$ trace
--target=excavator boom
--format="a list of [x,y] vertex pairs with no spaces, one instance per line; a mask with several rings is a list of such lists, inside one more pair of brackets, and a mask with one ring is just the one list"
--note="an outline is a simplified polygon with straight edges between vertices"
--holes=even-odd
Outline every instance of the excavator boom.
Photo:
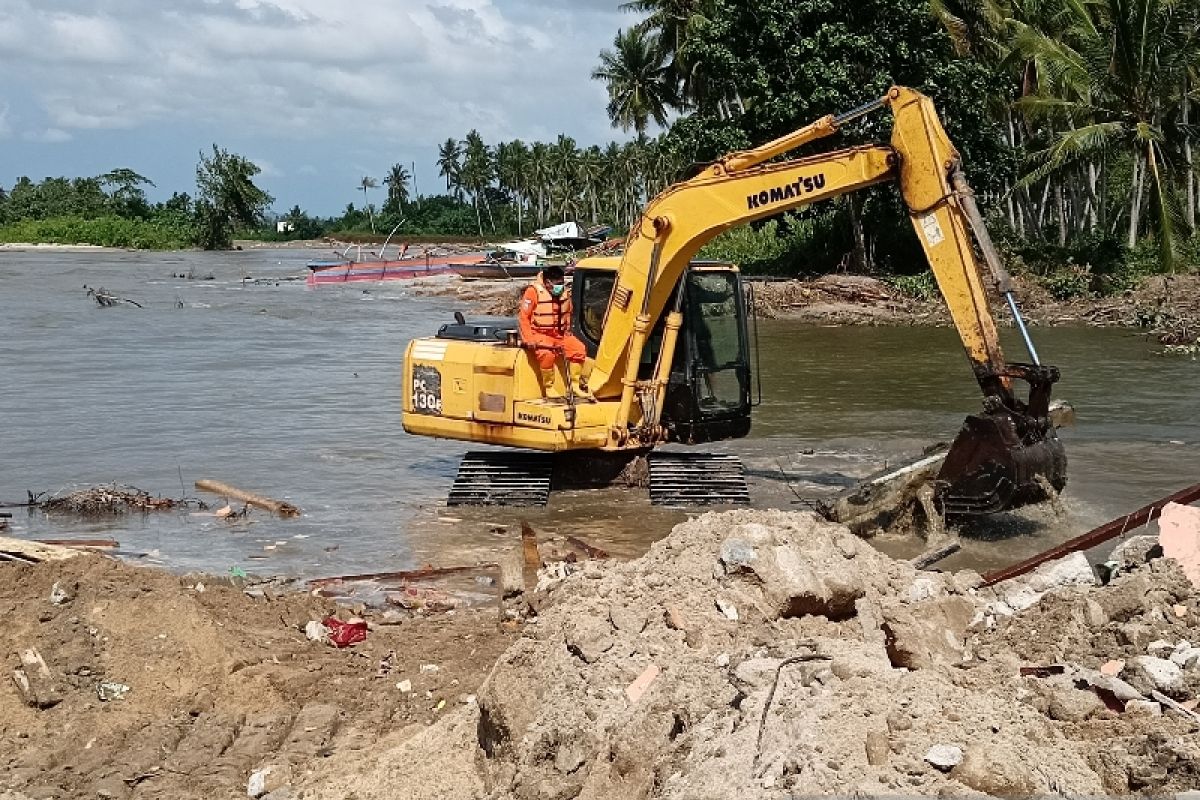
[[[666,308],[687,265],[706,242],[729,228],[885,182],[896,181],[984,398],[984,413],[969,417],[951,448],[939,477],[944,507],[962,513],[985,513],[1040,499],[1065,485],[1065,454],[1048,418],[1049,393],[1059,371],[1041,365],[1013,300],[1011,282],[1000,263],[978,213],[957,152],[947,136],[930,99],[914,90],[895,86],[885,97],[839,117],[828,117],[753,150],[728,155],[692,179],[672,186],[653,200],[629,234],[609,305],[590,381],[598,397],[621,397],[611,434],[617,446],[640,435],[653,442],[661,409],[652,398],[670,371],[671,351],[663,350],[654,382],[638,381],[638,365],[651,330]],[[835,133],[842,124],[885,105],[895,117],[890,145],[856,147],[793,160],[769,161],[799,146]],[[997,289],[1006,298],[1024,337],[1034,364],[1009,364],[1003,356],[976,248],[984,255]],[[1029,383],[1029,401],[1019,400],[1011,390],[1014,378]],[[630,433],[629,424],[635,400],[641,405],[640,424]]]

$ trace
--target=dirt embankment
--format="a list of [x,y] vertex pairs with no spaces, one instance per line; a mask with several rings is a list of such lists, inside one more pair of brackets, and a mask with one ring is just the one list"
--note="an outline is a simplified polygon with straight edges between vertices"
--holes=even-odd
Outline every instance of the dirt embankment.
[[[248,776],[264,764],[277,766],[275,780],[286,782],[287,769],[340,771],[345,753],[371,749],[382,735],[418,730],[464,703],[513,634],[497,626],[497,610],[466,611],[378,626],[364,642],[344,651],[305,638],[304,625],[336,611],[333,602],[303,594],[251,596],[237,588],[206,577],[184,578],[91,555],[35,566],[0,563],[0,611],[5,622],[0,637],[8,666],[0,694],[0,793],[8,787],[32,798],[204,798],[245,796]],[[29,649],[39,653],[49,673],[43,681],[26,665],[42,708],[31,707],[11,676]],[[408,692],[396,687],[408,679]]]
[[[539,615],[527,619],[520,639],[498,624],[495,608],[375,627],[365,643],[344,651],[305,639],[299,628],[330,610],[326,602],[306,595],[253,598],[229,586],[208,586],[91,557],[35,567],[0,565],[5,648],[15,669],[25,648],[37,648],[63,699],[42,710],[26,705],[14,682],[0,693],[0,787],[20,792],[9,797],[244,797],[249,776],[271,767],[264,789],[287,788],[273,798],[471,798],[779,799],[802,795],[986,794],[1005,797],[1171,794],[1200,784],[1200,719],[1169,707],[1200,695],[1200,601],[1176,563],[1134,546],[1115,558],[1125,570],[1103,587],[1082,558],[1048,565],[1030,578],[984,590],[976,573],[921,573],[813,514],[738,510],[691,519],[634,562],[586,562],[533,597]],[[105,682],[129,686],[123,697],[99,698]]]
[[[775,281],[749,280],[756,311],[765,317],[785,317],[813,324],[902,326],[913,325],[949,325],[950,318],[943,301],[936,298],[922,300],[906,295],[890,283],[866,276],[829,275],[814,279]],[[1117,296],[1056,300],[1034,282],[1017,278],[1017,294],[1020,306],[1029,323],[1036,326],[1082,326],[1142,328],[1158,334],[1170,334],[1168,343],[1193,343],[1200,335],[1200,275],[1147,277],[1139,287]],[[464,281],[453,275],[413,282],[414,294],[455,296],[479,313],[497,316],[514,316],[521,290],[528,281]],[[1011,317],[1003,301],[993,297],[994,312],[1000,324],[1011,324]]]

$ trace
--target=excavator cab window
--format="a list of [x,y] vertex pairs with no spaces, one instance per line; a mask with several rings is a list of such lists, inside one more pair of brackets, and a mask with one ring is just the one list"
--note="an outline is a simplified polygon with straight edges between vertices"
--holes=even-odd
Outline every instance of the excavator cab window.
[[749,433],[751,404],[749,346],[747,330],[747,311],[739,274],[732,269],[694,268],[685,273],[683,325],[673,365],[662,419],[678,442],[696,443],[741,437]]
[[[615,270],[597,269],[583,269],[575,271],[572,288],[572,295],[575,311],[574,331],[585,345],[589,356],[595,356],[602,334],[605,317],[616,276]],[[641,358],[639,375],[643,380],[650,377],[661,345],[665,318],[660,318],[649,336]]]
[[727,412],[742,409],[748,400],[743,382],[746,364],[744,334],[745,326],[736,274],[731,272],[692,271],[688,273],[688,283],[685,298],[684,321],[689,341],[690,361],[697,384],[697,402],[702,414]]
[[587,345],[592,356],[601,337],[605,315],[616,275],[615,271],[603,270],[578,270],[575,274],[572,296],[574,304],[579,310],[578,333]]

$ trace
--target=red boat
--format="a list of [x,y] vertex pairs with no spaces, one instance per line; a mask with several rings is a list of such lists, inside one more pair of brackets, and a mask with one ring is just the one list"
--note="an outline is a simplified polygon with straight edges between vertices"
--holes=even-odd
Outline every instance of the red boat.
[[406,245],[401,247],[396,257],[389,259],[378,254],[370,253],[364,254],[361,247],[355,248],[356,252],[352,258],[348,247],[339,259],[312,261],[307,265],[310,271],[305,282],[309,286],[366,281],[382,281],[415,278],[455,272],[454,266],[473,265],[485,260],[488,254],[484,251],[453,254],[447,253],[432,254],[428,252],[408,255]]

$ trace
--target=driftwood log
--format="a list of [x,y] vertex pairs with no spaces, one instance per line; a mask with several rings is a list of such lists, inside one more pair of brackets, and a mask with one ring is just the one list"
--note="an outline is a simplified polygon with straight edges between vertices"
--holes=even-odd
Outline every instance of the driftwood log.
[[197,490],[223,496],[227,498],[238,500],[249,505],[264,509],[283,517],[292,517],[301,515],[300,509],[291,504],[270,498],[237,488],[221,482],[209,479],[196,480],[195,486]]

